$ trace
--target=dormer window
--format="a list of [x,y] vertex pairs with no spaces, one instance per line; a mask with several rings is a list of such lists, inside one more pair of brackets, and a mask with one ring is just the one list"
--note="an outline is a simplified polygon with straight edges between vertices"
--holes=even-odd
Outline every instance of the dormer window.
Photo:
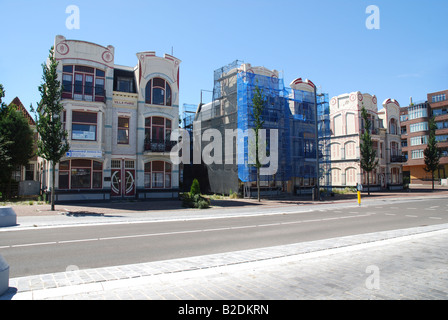
[[171,106],[172,104],[172,97],[171,88],[167,81],[161,78],[152,78],[148,83],[146,87],[145,94],[145,103],[148,104],[158,105]]

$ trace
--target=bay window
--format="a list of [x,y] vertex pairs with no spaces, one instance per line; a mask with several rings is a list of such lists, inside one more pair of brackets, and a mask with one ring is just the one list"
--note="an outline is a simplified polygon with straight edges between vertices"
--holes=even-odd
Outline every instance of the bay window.
[[63,70],[62,82],[63,88],[62,99],[71,99],[85,101],[98,101],[105,102],[105,71],[86,66],[72,65],[64,65]]

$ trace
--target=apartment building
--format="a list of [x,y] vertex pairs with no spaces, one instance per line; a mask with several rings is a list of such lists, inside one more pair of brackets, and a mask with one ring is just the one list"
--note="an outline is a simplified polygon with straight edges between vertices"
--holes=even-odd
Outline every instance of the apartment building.
[[362,106],[366,107],[372,125],[371,132],[373,147],[377,152],[377,157],[379,161],[378,167],[370,173],[369,179],[372,190],[389,189],[402,189],[402,155],[400,141],[399,103],[393,99],[388,99],[383,102],[382,109],[378,111],[377,97],[367,93],[363,94],[359,91],[333,97],[330,102],[330,117],[331,139],[330,145],[332,186],[336,188],[354,187],[360,184],[367,186],[367,174],[360,168],[360,151],[361,135],[364,131],[364,122],[361,115]]
[[[56,201],[61,202],[65,201],[127,199],[177,198],[178,194],[178,167],[171,163],[169,153],[173,145],[169,140],[172,129],[178,128],[179,100],[179,70],[180,60],[166,53],[163,57],[156,56],[155,52],[145,52],[137,53],[136,66],[121,66],[115,64],[115,48],[111,45],[106,47],[85,41],[69,40],[62,36],[55,36],[55,57],[59,63],[58,71],[63,88],[62,102],[64,109],[62,117],[71,149],[56,167]],[[42,160],[43,186],[50,186],[49,164]]]
[[425,166],[424,159],[424,151],[427,146],[429,135],[429,121],[431,117],[434,117],[437,126],[436,135],[436,139],[441,152],[440,167],[435,173],[435,179],[442,179],[448,177],[448,99],[447,101],[448,90],[438,92],[428,93],[426,101],[414,102],[411,101],[409,106],[400,110],[401,125],[401,142],[403,155],[407,160],[403,167],[404,174],[410,177],[410,182],[416,184],[431,183],[432,175],[424,170]]
[[436,134],[436,138],[441,155],[440,162],[439,170],[435,174],[436,179],[446,179],[448,176],[448,98],[448,90],[443,90],[445,91],[434,92],[427,95],[428,102],[431,110],[431,114],[434,118],[437,127]]

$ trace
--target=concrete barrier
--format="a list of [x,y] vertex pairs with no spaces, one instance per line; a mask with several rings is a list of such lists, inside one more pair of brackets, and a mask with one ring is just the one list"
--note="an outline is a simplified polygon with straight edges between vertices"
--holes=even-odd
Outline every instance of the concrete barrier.
[[9,266],[2,256],[0,254],[0,296],[4,294],[9,288]]
[[12,207],[0,207],[0,227],[6,227],[13,226],[17,225],[17,216]]

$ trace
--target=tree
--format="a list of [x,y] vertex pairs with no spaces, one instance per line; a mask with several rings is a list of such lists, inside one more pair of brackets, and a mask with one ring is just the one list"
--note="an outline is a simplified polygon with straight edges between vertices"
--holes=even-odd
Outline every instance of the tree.
[[57,69],[58,63],[54,56],[54,47],[52,47],[49,56],[47,64],[42,64],[43,72],[42,78],[43,82],[38,88],[41,95],[41,100],[38,104],[37,111],[36,127],[39,135],[39,139],[37,144],[38,148],[38,155],[51,163],[52,172],[51,191],[51,211],[55,210],[54,204],[55,196],[55,168],[57,164],[70,148],[67,139],[67,134],[61,121],[61,115],[63,111],[63,107],[60,102],[62,94],[62,87],[58,77]]
[[378,160],[376,158],[376,152],[373,148],[373,142],[371,136],[371,128],[372,124],[368,117],[368,112],[363,105],[361,113],[364,124],[364,131],[361,136],[360,151],[361,156],[360,163],[362,170],[367,173],[368,196],[370,193],[370,173],[376,168],[378,164]]
[[5,95],[2,84],[0,87],[0,169],[0,180],[3,184],[7,184],[7,197],[11,196],[11,183],[13,170],[18,166],[24,166],[28,164],[30,158],[32,158],[34,154],[33,147],[33,133],[26,119],[16,106],[12,104],[8,106],[2,102],[2,99]]
[[425,165],[424,170],[432,175],[432,190],[434,190],[434,172],[438,169],[440,160],[440,153],[436,139],[435,130],[436,132],[437,127],[435,123],[434,116],[429,121],[429,127],[430,131],[429,136],[427,148],[424,151],[424,159]]
[[259,202],[261,201],[260,196],[260,169],[262,165],[259,159],[259,149],[260,145],[259,140],[259,131],[263,128],[264,122],[262,116],[266,103],[266,99],[264,95],[263,90],[256,84],[254,94],[252,100],[253,109],[252,113],[254,121],[255,145],[255,166],[257,170],[257,197]]

